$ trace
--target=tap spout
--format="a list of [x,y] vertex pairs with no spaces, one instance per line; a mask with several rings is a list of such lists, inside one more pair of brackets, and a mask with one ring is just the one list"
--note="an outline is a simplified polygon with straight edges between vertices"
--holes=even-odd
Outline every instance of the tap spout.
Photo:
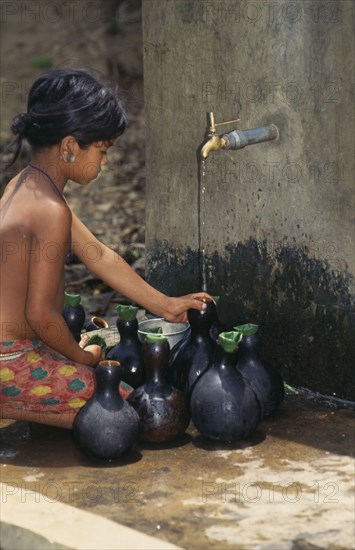
[[211,151],[217,151],[217,150],[225,148],[227,143],[224,136],[221,136],[217,134],[212,134],[211,136],[210,134],[210,139],[204,144],[201,150],[201,155],[202,159],[207,159],[208,156]]

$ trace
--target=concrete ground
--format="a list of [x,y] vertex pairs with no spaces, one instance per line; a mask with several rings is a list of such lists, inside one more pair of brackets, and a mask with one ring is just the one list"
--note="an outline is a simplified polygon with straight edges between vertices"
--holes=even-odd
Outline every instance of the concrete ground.
[[139,444],[127,457],[107,463],[87,458],[75,445],[70,431],[35,424],[2,422],[0,465],[2,487],[1,508],[1,549],[30,548],[79,548],[154,549],[178,547],[188,549],[249,550],[354,549],[354,456],[354,416],[351,407],[337,409],[334,404],[306,395],[288,395],[275,418],[263,421],[252,440],[235,445],[219,445],[204,441],[191,424],[183,440],[167,445]]

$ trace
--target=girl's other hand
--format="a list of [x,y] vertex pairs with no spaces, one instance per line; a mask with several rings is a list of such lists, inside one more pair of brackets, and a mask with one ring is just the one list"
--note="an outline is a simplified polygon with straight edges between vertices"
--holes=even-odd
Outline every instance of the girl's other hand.
[[104,353],[102,349],[99,345],[94,344],[86,346],[85,348],[85,352],[89,352],[92,357],[92,358],[89,363],[90,366],[96,366],[98,362],[99,362],[105,359]]
[[213,299],[208,293],[204,292],[200,292],[198,293],[194,293],[179,297],[170,297],[168,300],[168,304],[167,311],[164,317],[167,321],[176,322],[174,323],[184,322],[188,322],[187,311],[190,309],[202,310],[206,308],[205,302],[213,301]]

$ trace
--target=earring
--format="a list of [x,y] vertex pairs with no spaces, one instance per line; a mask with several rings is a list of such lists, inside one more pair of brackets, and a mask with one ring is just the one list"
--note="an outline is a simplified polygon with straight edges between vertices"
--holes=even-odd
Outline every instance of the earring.
[[66,159],[68,163],[73,163],[75,161],[75,157],[73,153],[72,152],[68,152],[67,155]]

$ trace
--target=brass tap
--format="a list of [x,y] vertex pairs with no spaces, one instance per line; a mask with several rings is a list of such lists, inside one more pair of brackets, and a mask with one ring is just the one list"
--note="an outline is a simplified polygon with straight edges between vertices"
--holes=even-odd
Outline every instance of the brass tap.
[[210,124],[209,133],[208,135],[210,139],[204,144],[201,150],[201,155],[202,159],[206,159],[211,151],[215,151],[217,150],[226,148],[228,141],[222,136],[216,133],[216,127],[234,122],[238,122],[240,120],[238,119],[216,124],[214,120],[214,112],[209,112]]
[[217,124],[214,121],[214,115],[211,111],[210,116],[210,127],[208,135],[209,139],[203,146],[201,150],[201,158],[206,159],[211,151],[222,149],[234,150],[241,149],[247,146],[273,140],[278,139],[280,134],[278,127],[274,124],[269,124],[268,126],[243,130],[233,130],[227,133],[220,135],[216,133],[216,127],[239,121],[239,119],[229,121]]
[[201,155],[202,159],[207,159],[208,156],[211,151],[215,151],[221,149],[223,149],[226,145],[226,140],[222,137],[216,134],[215,134],[210,137],[210,138],[203,146],[201,151]]

